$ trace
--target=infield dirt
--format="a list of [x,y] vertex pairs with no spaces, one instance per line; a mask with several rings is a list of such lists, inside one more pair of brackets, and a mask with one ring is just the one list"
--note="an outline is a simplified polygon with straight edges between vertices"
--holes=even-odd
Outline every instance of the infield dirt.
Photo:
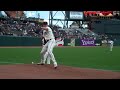
[[89,69],[82,68],[78,68],[67,66],[60,65],[56,70],[55,68],[54,70],[53,65],[46,65],[40,66],[42,65],[28,64],[21,64],[17,65],[0,65],[0,79],[120,79],[120,72],[105,71],[101,70]]

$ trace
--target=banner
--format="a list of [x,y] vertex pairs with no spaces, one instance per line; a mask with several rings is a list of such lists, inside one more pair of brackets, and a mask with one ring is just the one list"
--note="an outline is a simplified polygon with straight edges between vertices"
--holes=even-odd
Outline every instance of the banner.
[[81,46],[95,46],[95,40],[91,40],[83,39],[81,41]]
[[80,11],[70,11],[70,15],[69,13],[70,17],[70,19],[79,20],[83,20],[84,16],[84,13]]
[[63,46],[64,44],[64,40],[60,38],[57,38],[56,41],[57,46]]

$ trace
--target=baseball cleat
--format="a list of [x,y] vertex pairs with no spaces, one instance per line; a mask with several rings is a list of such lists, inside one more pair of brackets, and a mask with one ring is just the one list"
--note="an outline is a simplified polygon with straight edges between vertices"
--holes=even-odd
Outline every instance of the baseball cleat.
[[56,69],[57,69],[57,65],[56,67],[53,68]]
[[55,61],[54,66],[54,68],[57,69],[57,63]]

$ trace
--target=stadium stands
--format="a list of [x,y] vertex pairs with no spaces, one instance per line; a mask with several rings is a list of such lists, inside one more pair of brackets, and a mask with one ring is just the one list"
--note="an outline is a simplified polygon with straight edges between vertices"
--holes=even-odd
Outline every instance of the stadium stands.
[[5,11],[5,13],[6,13],[8,17],[14,18],[19,17],[23,17],[24,13],[23,11]]
[[[120,30],[119,32],[120,24],[120,20],[113,19],[109,20],[102,20],[104,19],[101,20],[93,21],[90,27],[94,30],[92,30],[89,28],[84,28],[78,27],[73,25],[72,28],[64,29],[61,28],[57,26],[52,26],[54,33],[55,37],[70,38],[91,38],[95,39],[105,37],[107,34],[107,36],[111,36],[111,34],[113,38],[120,38]],[[11,17],[15,17],[16,15],[16,13],[15,11],[13,12],[6,11],[8,15],[12,16],[9,18],[1,18],[0,21],[0,35],[5,35],[20,36],[37,37],[42,37],[42,31],[40,29],[41,25],[39,23],[28,20],[23,20],[11,18]],[[19,15],[23,15],[23,13],[21,12],[16,12],[19,13]]]

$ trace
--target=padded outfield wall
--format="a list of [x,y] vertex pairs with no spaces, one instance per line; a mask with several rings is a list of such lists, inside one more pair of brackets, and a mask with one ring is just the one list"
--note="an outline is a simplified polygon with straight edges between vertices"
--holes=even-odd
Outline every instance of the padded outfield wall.
[[[0,36],[0,46],[42,46],[42,42],[41,38],[35,37],[22,37],[8,36]],[[81,40],[79,39],[75,39],[75,46],[83,46]],[[64,46],[68,46],[71,41],[71,39],[64,39]],[[116,46],[120,46],[120,40],[116,40],[115,42],[114,40],[114,45]],[[94,42],[95,46],[96,44],[100,44],[101,46],[101,40],[95,40]]]

